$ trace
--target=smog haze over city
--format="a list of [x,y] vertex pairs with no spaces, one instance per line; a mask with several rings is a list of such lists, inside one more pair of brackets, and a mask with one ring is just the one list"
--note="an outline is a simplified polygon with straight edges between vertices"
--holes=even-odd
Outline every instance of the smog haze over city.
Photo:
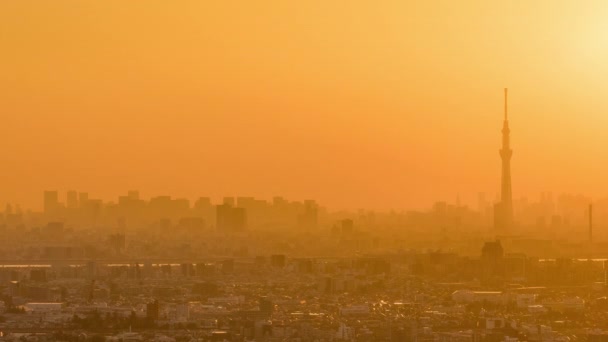
[[3,145],[0,194],[0,341],[432,341],[437,342],[608,341],[608,184],[603,180],[608,172],[608,96],[608,3],[601,1],[390,1],[215,1],[201,0],[149,1],[0,0],[0,113]]

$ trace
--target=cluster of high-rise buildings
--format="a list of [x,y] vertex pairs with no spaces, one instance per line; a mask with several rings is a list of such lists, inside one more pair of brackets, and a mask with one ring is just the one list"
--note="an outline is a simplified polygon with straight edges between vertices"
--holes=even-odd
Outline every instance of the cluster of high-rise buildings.
[[138,191],[129,191],[127,195],[119,197],[117,202],[103,202],[102,200],[89,198],[88,193],[78,193],[74,191],[68,191],[64,202],[60,201],[58,191],[44,191],[43,218],[49,221],[59,221],[68,224],[101,225],[114,225],[123,230],[128,226],[137,228],[146,224],[157,223],[161,226],[169,226],[176,223],[184,228],[203,232],[204,228],[212,227],[221,232],[244,232],[248,226],[257,227],[290,227],[299,225],[308,228],[316,228],[320,209],[316,201],[291,202],[277,196],[270,202],[249,197],[225,197],[220,204],[213,204],[209,198],[201,197],[192,204],[186,199],[175,199],[168,196],[158,196],[147,200],[141,199]]

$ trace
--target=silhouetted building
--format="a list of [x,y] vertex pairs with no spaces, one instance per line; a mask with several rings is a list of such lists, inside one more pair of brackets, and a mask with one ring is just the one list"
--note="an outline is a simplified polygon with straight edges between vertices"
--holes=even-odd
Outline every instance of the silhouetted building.
[[59,239],[63,236],[64,230],[64,224],[61,222],[49,222],[43,229],[41,234],[44,238],[51,239]]
[[147,304],[146,317],[151,320],[157,320],[159,317],[160,310],[160,306],[158,300],[153,301],[155,302],[149,303]]
[[345,219],[340,222],[340,233],[345,234],[352,234],[354,231],[354,221],[351,219]]
[[381,258],[368,257],[366,258],[361,258],[354,261],[355,268],[359,269],[363,269],[369,275],[389,274],[391,266],[388,261]]
[[240,232],[245,230],[246,226],[246,212],[244,208],[234,207],[229,204],[216,205],[216,224],[217,230],[224,232]]
[[513,281],[525,280],[526,275],[526,271],[527,257],[523,254],[517,253],[515,254],[506,254],[504,257],[504,273],[505,277]]
[[234,270],[234,260],[232,259],[228,259],[223,261],[222,260],[221,266],[223,274],[224,273],[232,273]]
[[44,210],[45,214],[56,214],[59,209],[58,192],[56,191],[45,191],[44,194]]
[[79,206],[83,207],[88,201],[89,200],[89,196],[88,193],[82,192],[83,193],[79,193]]
[[28,286],[24,288],[25,292],[25,296],[30,299],[36,301],[42,301],[40,302],[48,301],[50,298],[51,293],[50,289],[45,287],[32,286]]
[[297,268],[299,272],[304,273],[312,273],[313,271],[313,261],[310,259],[299,259],[297,263]]
[[303,228],[308,229],[312,228],[316,228],[318,223],[318,207],[317,203],[313,200],[306,200],[304,203],[304,212],[298,216],[298,224]]
[[34,282],[45,282],[47,281],[46,270],[44,269],[34,269],[30,271],[30,280]]
[[78,208],[79,203],[78,198],[78,193],[75,191],[68,191],[67,193],[66,204],[68,209],[74,209]]
[[209,282],[204,282],[200,283],[194,283],[192,292],[197,295],[203,296],[204,297],[208,297],[217,295],[219,293],[219,289],[217,284]]
[[501,242],[498,240],[493,242],[486,242],[482,248],[481,261],[481,278],[484,285],[495,286],[499,284],[504,276],[504,251]]
[[80,258],[84,257],[84,250],[82,247],[62,246],[46,246],[43,250],[42,257],[48,259],[63,259]]
[[205,222],[203,218],[197,217],[184,217],[179,220],[178,227],[181,230],[192,233],[201,233],[205,228]]
[[182,276],[186,277],[190,277],[195,275],[195,269],[194,264],[188,263],[183,263],[181,264]]
[[87,261],[86,266],[86,271],[87,279],[94,279],[96,278],[98,274],[98,270],[97,263],[94,261]]
[[139,191],[133,190],[129,191],[128,192],[128,198],[132,200],[139,200]]
[[272,315],[273,309],[273,304],[271,300],[267,297],[261,297],[259,301],[259,305],[261,314],[265,317],[269,317]]
[[280,268],[284,268],[286,264],[286,256],[284,255],[272,255],[270,258],[270,262],[272,267]]
[[196,275],[199,277],[210,277],[215,275],[216,267],[214,264],[207,264],[203,262],[199,262],[196,266]]
[[126,248],[126,238],[124,234],[118,234],[120,233],[116,234],[113,234],[108,237],[108,242],[109,244],[116,253],[119,253]]

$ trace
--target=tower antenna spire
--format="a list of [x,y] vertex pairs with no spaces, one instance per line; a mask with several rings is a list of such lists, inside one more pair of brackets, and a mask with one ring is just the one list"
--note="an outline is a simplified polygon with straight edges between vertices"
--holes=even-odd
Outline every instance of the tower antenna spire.
[[508,120],[507,101],[508,103],[507,99],[508,89],[506,88],[504,88],[504,119],[505,121]]
[[501,200],[496,209],[495,222],[495,226],[500,230],[505,231],[512,227],[513,219],[512,191],[511,180],[510,160],[513,152],[510,147],[510,132],[508,118],[508,113],[507,88],[504,88],[504,119],[502,131],[502,147],[499,152],[502,160],[501,185]]

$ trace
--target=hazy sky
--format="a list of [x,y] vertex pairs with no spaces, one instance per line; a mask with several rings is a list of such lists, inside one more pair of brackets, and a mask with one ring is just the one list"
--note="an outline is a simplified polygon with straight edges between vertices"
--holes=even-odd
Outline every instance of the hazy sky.
[[516,198],[548,190],[582,193],[597,197],[608,194],[608,9],[607,1],[309,1],[159,1],[4,0],[0,2],[0,95],[1,135],[0,199],[39,210],[44,189],[89,191],[93,197],[111,199],[130,189],[140,189],[143,195],[169,194],[178,197],[249,195],[264,198],[280,195],[294,199],[314,198],[332,208],[421,208],[437,200],[454,201],[459,193],[464,203],[475,203],[479,191],[492,200],[500,187],[500,137],[503,87],[509,87],[513,150],[513,191]]

